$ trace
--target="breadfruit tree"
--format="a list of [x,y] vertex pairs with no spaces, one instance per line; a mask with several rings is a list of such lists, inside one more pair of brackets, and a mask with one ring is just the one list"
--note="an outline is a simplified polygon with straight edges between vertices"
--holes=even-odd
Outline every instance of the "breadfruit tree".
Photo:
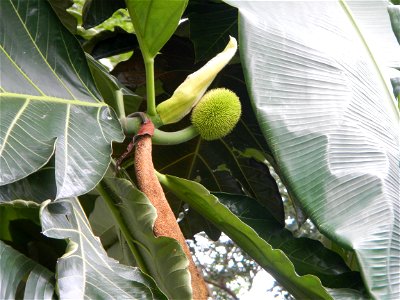
[[[209,295],[207,284],[186,241],[203,231],[215,242],[223,232],[249,257],[266,270],[296,299],[396,299],[400,297],[399,267],[400,177],[399,117],[400,67],[400,4],[377,0],[300,2],[274,1],[124,0],[112,1],[2,0],[0,14],[0,259],[0,299],[27,298],[206,299]],[[301,234],[307,223],[315,226],[315,235]]]

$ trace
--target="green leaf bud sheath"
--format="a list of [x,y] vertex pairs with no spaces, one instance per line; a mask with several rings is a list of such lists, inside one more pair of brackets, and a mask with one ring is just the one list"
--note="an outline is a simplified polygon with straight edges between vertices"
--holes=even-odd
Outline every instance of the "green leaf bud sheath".
[[209,61],[199,70],[189,75],[181,85],[173,93],[172,97],[159,104],[156,109],[161,120],[164,125],[174,123],[179,121],[188,114],[201,98],[217,75],[233,57],[237,50],[237,43],[235,38],[230,37],[230,40],[225,49]]

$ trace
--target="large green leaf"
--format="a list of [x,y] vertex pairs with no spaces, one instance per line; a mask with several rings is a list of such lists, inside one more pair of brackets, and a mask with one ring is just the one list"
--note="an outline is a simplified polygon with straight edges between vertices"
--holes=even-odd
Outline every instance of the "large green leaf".
[[40,225],[39,216],[39,205],[35,202],[19,200],[16,200],[5,203],[0,202],[0,239],[4,241],[12,241],[12,237],[11,228],[10,222],[23,219],[31,220],[34,224]]
[[56,264],[58,258],[64,254],[66,245],[65,240],[57,240],[48,238],[41,233],[41,229],[39,215],[40,205],[32,201],[17,200],[0,203],[0,240],[4,241],[22,254],[34,260],[50,270],[54,272]]
[[77,19],[71,14],[66,10],[71,7],[74,3],[74,1],[72,0],[48,0],[54,11],[57,15],[60,20],[63,24],[70,32],[74,34],[76,33],[77,25]]
[[[18,298],[31,299],[52,299],[54,296],[54,274],[47,269],[25,256],[6,244],[2,241],[0,241],[0,276],[1,280],[0,285],[0,299],[14,299]],[[25,283],[25,288],[21,288],[21,283]]]
[[126,240],[124,237],[118,224],[114,218],[105,218],[104,216],[110,215],[110,210],[105,201],[97,195],[85,195],[78,198],[83,205],[93,205],[93,209],[91,210],[90,214],[85,210],[91,225],[94,234],[99,237],[104,248],[109,256],[119,261],[120,263],[133,266],[137,264]]
[[122,141],[123,136],[119,123],[114,114],[105,103],[101,102],[90,75],[85,57],[76,40],[62,25],[46,0],[26,1],[7,0],[2,2],[0,21],[0,53],[1,75],[0,98],[0,162],[1,168],[0,185],[8,184],[25,177],[39,169],[55,154],[57,193],[58,198],[81,194],[93,188],[104,174],[109,164],[112,140]]
[[123,227],[122,230],[128,243],[137,249],[138,255],[142,261],[142,265],[156,281],[162,291],[171,299],[190,299],[192,294],[190,279],[190,274],[188,270],[188,261],[184,253],[179,244],[176,240],[166,237],[155,237],[153,231],[154,222],[157,216],[156,210],[146,196],[132,185],[128,180],[112,177],[105,177],[101,184],[102,190],[101,194],[104,199],[118,217],[118,224]]
[[331,299],[328,293],[323,287],[319,279],[312,275],[299,276],[295,271],[293,264],[281,250],[273,249],[271,245],[264,240],[250,227],[243,222],[237,217],[225,206],[220,203],[216,197],[211,194],[208,190],[198,183],[174,176],[158,174],[159,180],[164,185],[182,200],[186,202],[210,221],[233,240],[233,241],[256,261],[261,266],[274,276],[292,295],[299,299]]
[[128,299],[165,299],[164,295],[158,290],[153,280],[136,268],[125,266],[108,257],[97,237],[93,235],[88,221],[81,206],[76,198],[57,200],[53,202],[47,201],[42,204],[40,216],[44,235],[57,239],[68,239],[69,241],[66,253],[57,262],[57,285],[60,298],[77,299],[87,298]]
[[295,267],[296,272],[301,275],[310,274],[317,276],[325,287],[362,289],[362,281],[359,273],[350,270],[340,256],[336,253],[324,247],[320,241],[310,239],[303,237],[295,238],[289,230],[284,228],[273,218],[271,214],[254,199],[243,195],[238,195],[223,193],[212,193],[223,204],[242,221],[255,230],[260,237],[270,244],[274,248],[282,250],[292,262]]
[[127,7],[132,19],[136,34],[138,38],[141,50],[145,59],[150,58],[154,58],[175,31],[179,23],[180,19],[187,4],[188,0],[164,1],[166,0],[126,0]]
[[229,36],[237,37],[237,9],[234,8],[224,3],[220,3],[212,1],[203,1],[205,0],[195,1],[191,0],[185,14],[190,19],[190,37],[193,42],[196,54],[196,61],[209,60],[217,53],[223,49],[229,40]]
[[[123,28],[119,26],[116,26],[110,29],[101,31],[97,34],[93,36],[90,40],[84,42],[82,46],[85,51],[98,60],[104,58],[110,57],[116,55],[127,53],[133,50],[138,47],[138,43],[136,35],[127,31]],[[130,23],[130,18],[131,17],[127,16],[129,21]]]
[[55,172],[54,164],[54,160],[51,160],[48,164],[36,172],[22,179],[12,183],[6,185],[0,186],[0,205],[2,202],[6,202],[18,199],[29,199],[38,203],[42,202],[49,199],[55,199],[56,195]]
[[400,156],[399,137],[399,115],[385,75],[380,67],[400,65],[400,49],[393,35],[384,1],[352,1],[347,4],[343,1],[293,2],[263,2],[227,1],[240,9],[239,29],[241,52],[246,71],[247,82],[260,125],[287,182],[307,213],[322,233],[343,246],[356,252],[365,283],[374,298],[398,298],[400,285],[398,274],[400,243],[398,232],[400,219],[399,195],[400,184],[399,160]]
[[400,5],[394,5],[388,7],[388,11],[390,16],[391,23],[393,31],[395,34],[398,42],[400,43]]
[[125,7],[125,3],[124,0],[111,0],[113,1],[105,0],[89,0],[85,1],[82,14],[82,18],[83,24],[82,24],[85,29],[93,27],[101,23],[110,17],[111,17],[114,12],[119,9]]
[[116,109],[118,108],[117,93],[121,92],[121,97],[123,98],[124,108],[127,112],[137,111],[142,101],[142,98],[131,91],[120,83],[115,77],[111,75],[105,67],[91,56],[87,55],[89,67],[93,75],[94,80],[97,86],[100,93],[101,93],[107,104]]

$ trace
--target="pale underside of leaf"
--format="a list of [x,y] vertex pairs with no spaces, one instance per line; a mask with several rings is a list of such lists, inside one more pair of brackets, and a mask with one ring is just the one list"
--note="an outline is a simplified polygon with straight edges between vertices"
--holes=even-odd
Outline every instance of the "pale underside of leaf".
[[371,295],[376,298],[386,297],[399,298],[400,239],[398,234],[400,221],[399,200],[400,191],[399,158],[399,116],[383,67],[398,65],[400,50],[391,31],[384,2],[376,1],[346,3],[330,1],[306,2],[290,2],[264,1],[260,2],[228,1],[240,9],[240,41],[248,84],[257,115],[265,136],[285,176],[303,207],[321,231],[329,237],[356,252],[366,284]]

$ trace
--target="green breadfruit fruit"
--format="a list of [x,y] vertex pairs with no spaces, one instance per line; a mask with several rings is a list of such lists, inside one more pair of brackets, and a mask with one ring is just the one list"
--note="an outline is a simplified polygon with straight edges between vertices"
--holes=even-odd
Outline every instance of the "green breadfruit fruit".
[[195,107],[194,107],[191,118],[193,126],[196,128],[202,138],[209,141],[221,138],[225,136],[231,132],[239,120],[241,113],[241,104],[237,95],[230,90],[223,88],[211,89],[206,93]]

